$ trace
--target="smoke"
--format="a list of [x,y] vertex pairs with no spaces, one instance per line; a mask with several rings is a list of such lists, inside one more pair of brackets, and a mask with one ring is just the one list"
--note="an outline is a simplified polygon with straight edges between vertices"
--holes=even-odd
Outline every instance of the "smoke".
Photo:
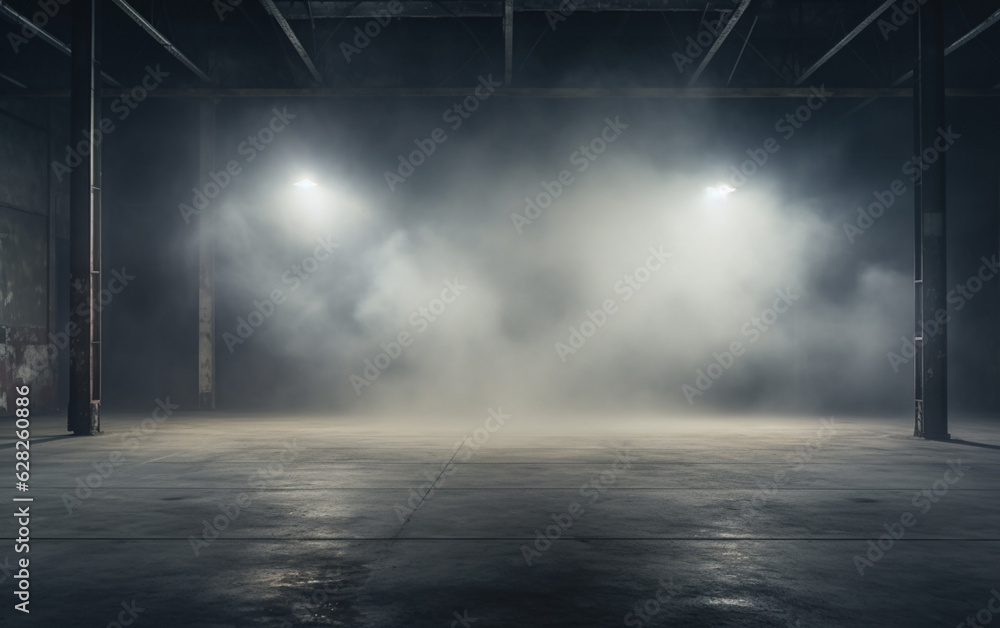
[[[236,334],[240,318],[253,333],[238,344],[220,344],[232,397],[355,412],[460,414],[499,404],[547,412],[749,409],[907,409],[909,378],[893,371],[885,359],[894,339],[907,331],[912,285],[899,255],[867,262],[843,235],[850,207],[836,181],[822,186],[783,185],[802,171],[795,154],[807,154],[833,178],[844,147],[827,136],[810,140],[807,127],[723,200],[706,194],[706,188],[731,179],[731,167],[748,158],[742,148],[761,144],[781,110],[766,110],[759,120],[737,119],[693,106],[667,116],[652,106],[566,105],[487,101],[456,130],[441,122],[448,105],[436,101],[408,107],[387,105],[355,119],[354,133],[315,112],[301,113],[285,147],[276,143],[255,167],[260,174],[220,203],[218,282],[225,287],[217,334]],[[306,146],[324,197],[318,212],[290,186]],[[325,259],[304,266],[322,236],[338,243]],[[284,299],[250,321],[250,314],[277,289]],[[395,120],[391,129],[376,122],[385,116]],[[853,199],[871,192],[856,184]],[[440,126],[446,140],[430,139]],[[409,158],[424,146],[423,160]]]

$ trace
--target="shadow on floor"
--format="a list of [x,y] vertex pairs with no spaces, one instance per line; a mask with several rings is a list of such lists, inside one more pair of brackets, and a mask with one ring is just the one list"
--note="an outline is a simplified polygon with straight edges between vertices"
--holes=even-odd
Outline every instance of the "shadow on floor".
[[1000,450],[1000,445],[996,445],[973,442],[967,441],[960,439],[950,439],[941,442],[943,442],[964,445],[983,448],[988,449],[996,450]]
[[[76,436],[73,434],[68,434],[64,435],[32,438],[30,440],[31,443],[41,443],[72,438]],[[8,444],[0,444],[0,450],[7,449],[15,448],[15,441]]]

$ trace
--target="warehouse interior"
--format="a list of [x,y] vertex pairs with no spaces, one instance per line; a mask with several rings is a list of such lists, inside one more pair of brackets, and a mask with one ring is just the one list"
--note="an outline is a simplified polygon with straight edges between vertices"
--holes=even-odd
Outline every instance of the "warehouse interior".
[[3,625],[294,626],[985,626],[1000,619],[1000,542],[995,525],[1000,474],[1000,282],[1000,3],[996,0],[5,0],[0,5],[0,401],[0,450],[16,477],[2,492],[15,514],[0,524]]

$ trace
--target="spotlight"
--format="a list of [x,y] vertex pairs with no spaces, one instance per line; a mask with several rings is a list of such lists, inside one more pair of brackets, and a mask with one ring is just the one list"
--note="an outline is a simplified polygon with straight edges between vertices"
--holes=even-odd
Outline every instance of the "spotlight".
[[725,200],[728,195],[735,191],[735,188],[726,183],[721,183],[714,186],[710,186],[706,188],[706,193],[709,199],[716,200]]
[[296,187],[303,189],[307,189],[317,187],[317,183],[308,178],[304,178],[293,184]]

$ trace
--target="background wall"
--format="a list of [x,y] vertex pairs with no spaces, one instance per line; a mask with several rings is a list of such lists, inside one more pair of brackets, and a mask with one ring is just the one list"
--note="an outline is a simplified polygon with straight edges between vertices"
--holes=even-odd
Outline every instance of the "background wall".
[[58,364],[67,364],[63,350],[50,342],[49,335],[65,317],[67,285],[57,284],[57,278],[68,273],[66,255],[68,247],[68,179],[60,183],[49,167],[51,153],[65,143],[65,109],[58,103],[48,103],[42,100],[6,100],[0,100],[0,292],[0,385],[0,413],[13,414],[7,397],[16,385],[31,386],[33,403],[39,410],[53,410],[63,405],[65,378],[60,378]]
[[[911,327],[912,185],[871,229],[851,243],[842,228],[899,174],[911,154],[909,102],[885,100],[850,114],[857,101],[834,101],[781,148],[728,206],[729,216],[710,230],[697,193],[728,175],[795,104],[789,101],[665,102],[492,101],[468,120],[406,182],[389,191],[384,173],[437,125],[449,101],[236,102],[218,104],[217,169],[235,157],[244,167],[213,203],[218,251],[218,396],[221,407],[383,411],[455,409],[496,394],[549,408],[691,409],[682,391],[731,341],[747,339],[740,326],[772,300],[773,290],[793,280],[808,296],[696,403],[697,408],[907,414],[912,400],[912,364],[891,365]],[[165,397],[187,409],[196,408],[197,227],[180,212],[197,183],[197,103],[150,99],[106,138],[104,146],[104,283],[126,276],[127,285],[104,306],[104,407],[142,409]],[[50,164],[65,154],[66,103],[5,100],[0,107],[0,370],[5,392],[26,382],[39,409],[64,409],[67,377],[68,175],[62,183]],[[997,126],[988,104],[952,98],[949,111],[961,138],[949,152],[949,275],[954,286],[965,282],[997,249]],[[998,284],[988,283],[949,324],[952,409],[975,414],[996,412]],[[653,238],[688,258],[666,274],[565,365],[552,347],[612,292],[613,280],[633,266]],[[477,284],[425,337],[360,393],[352,382],[387,341],[412,328],[409,315],[440,291],[443,279],[461,275]],[[519,234],[509,218],[566,166],[573,148],[597,135],[608,117],[620,116],[631,128],[536,221]],[[290,193],[290,182],[306,171],[339,196],[318,224]],[[310,253],[324,233],[337,242],[338,249],[294,295],[283,274]],[[276,286],[290,296],[251,337],[235,345],[225,339]],[[252,162],[238,147],[272,117],[277,106],[297,116]]]

